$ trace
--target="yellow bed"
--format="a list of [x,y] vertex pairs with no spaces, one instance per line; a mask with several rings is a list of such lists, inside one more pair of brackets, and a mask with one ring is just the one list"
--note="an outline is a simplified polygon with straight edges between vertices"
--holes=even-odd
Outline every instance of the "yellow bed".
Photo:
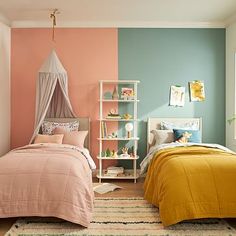
[[144,186],[145,194],[145,198],[154,205],[159,207],[160,215],[162,222],[166,226],[185,220],[199,218],[219,218],[236,217],[236,155],[219,149],[201,146],[182,146],[173,148],[166,148],[155,153],[149,166]]

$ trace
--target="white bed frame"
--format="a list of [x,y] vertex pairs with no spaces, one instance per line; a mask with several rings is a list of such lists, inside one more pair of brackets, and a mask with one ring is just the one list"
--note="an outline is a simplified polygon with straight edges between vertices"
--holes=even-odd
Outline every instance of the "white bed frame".
[[202,134],[202,118],[148,118],[147,127],[147,153],[153,142],[153,136],[151,132],[152,130],[156,129],[160,129],[160,123],[163,121],[170,122],[174,124],[176,124],[176,126],[183,124],[185,124],[189,122],[196,122],[198,125],[198,131],[199,129]]
[[84,146],[89,150],[90,150],[90,118],[86,117],[79,117],[75,118],[46,118],[45,121],[49,121],[53,122],[64,123],[76,121],[79,121],[79,131],[84,131],[88,130],[88,134],[85,140]]

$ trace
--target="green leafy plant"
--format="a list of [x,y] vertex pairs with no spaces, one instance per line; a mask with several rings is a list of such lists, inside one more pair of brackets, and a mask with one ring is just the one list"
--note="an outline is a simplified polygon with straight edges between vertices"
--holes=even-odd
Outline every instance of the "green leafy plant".
[[227,121],[229,124],[230,126],[232,123],[233,122],[236,120],[236,115],[233,116],[233,117],[227,120]]

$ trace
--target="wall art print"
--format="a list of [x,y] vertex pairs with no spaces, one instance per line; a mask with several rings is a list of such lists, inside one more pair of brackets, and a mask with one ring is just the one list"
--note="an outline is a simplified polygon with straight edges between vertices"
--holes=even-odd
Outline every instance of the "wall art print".
[[170,100],[169,105],[172,106],[176,106],[183,107],[185,103],[185,87],[179,86],[178,86],[174,85],[176,86],[171,86],[170,91]]
[[197,101],[202,102],[200,101],[205,101],[205,95],[204,82],[202,81],[195,80],[197,81],[193,81],[189,82],[190,96],[190,101]]

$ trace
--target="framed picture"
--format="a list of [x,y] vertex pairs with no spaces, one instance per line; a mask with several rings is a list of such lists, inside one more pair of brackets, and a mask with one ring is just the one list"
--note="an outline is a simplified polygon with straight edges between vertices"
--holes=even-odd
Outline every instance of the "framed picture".
[[205,101],[205,95],[204,86],[204,82],[202,81],[191,81],[190,83],[189,81],[190,97],[190,101]]
[[170,91],[170,101],[169,105],[172,106],[178,106],[183,107],[185,103],[185,87],[177,86],[171,86]]
[[121,98],[126,99],[134,99],[134,92],[133,88],[121,88]]

